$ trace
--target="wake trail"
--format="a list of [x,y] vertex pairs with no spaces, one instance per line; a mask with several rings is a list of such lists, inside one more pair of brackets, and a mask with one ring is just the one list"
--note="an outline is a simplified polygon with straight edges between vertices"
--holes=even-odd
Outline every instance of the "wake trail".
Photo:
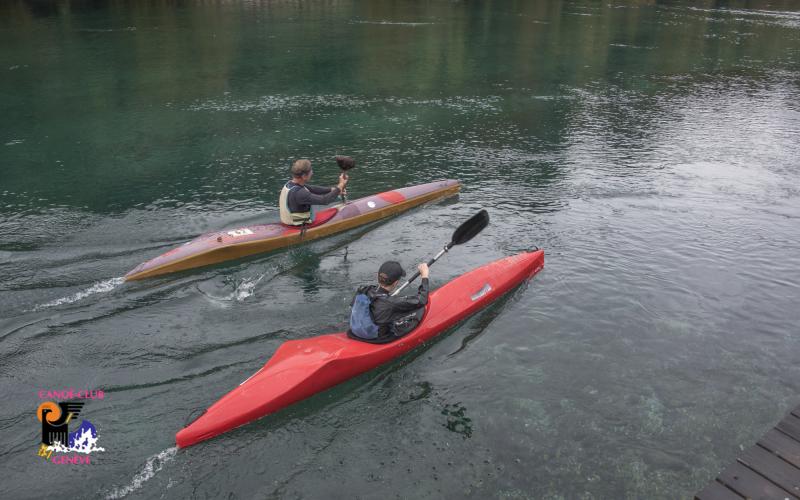
[[116,488],[105,496],[106,500],[115,500],[123,498],[132,493],[142,488],[145,483],[161,471],[165,464],[173,460],[177,453],[179,447],[175,446],[166,449],[148,458],[142,470],[133,477],[130,484],[123,487]]
[[91,295],[102,293],[107,293],[113,290],[126,281],[124,277],[118,277],[94,283],[91,287],[68,296],[57,299],[34,307],[32,311],[37,311],[48,308],[77,302]]

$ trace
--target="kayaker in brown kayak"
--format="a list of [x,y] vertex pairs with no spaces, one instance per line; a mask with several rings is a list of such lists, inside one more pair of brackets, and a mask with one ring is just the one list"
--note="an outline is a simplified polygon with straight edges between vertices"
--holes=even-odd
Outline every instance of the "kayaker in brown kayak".
[[311,163],[308,159],[301,159],[294,162],[291,168],[292,179],[283,186],[279,199],[280,219],[283,224],[293,226],[303,226],[314,222],[314,214],[313,205],[327,205],[334,201],[345,189],[348,179],[347,175],[344,171],[340,174],[338,185],[330,188],[307,184],[313,174]]

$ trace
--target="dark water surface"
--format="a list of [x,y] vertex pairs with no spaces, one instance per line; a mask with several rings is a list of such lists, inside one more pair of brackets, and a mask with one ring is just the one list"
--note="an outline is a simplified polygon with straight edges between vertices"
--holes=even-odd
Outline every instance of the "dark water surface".
[[[266,2],[3,2],[0,6],[0,376],[4,398],[0,414],[4,498],[40,498],[54,494],[79,498],[687,498],[800,400],[800,5],[790,1],[611,2],[282,1]],[[479,236],[432,268],[433,287],[481,264],[538,245],[546,249],[546,268],[528,285],[415,354],[271,417],[187,450],[174,449],[174,434],[185,422],[258,369],[282,342],[343,329],[353,288],[368,281],[388,254],[409,265],[435,253],[459,222],[485,206],[493,223]],[[352,197],[446,177],[462,179],[463,194],[372,227],[258,258],[135,283],[120,282],[133,266],[205,231],[277,219],[277,193],[292,159],[305,156],[315,161],[317,182],[334,182],[334,154],[351,154],[359,160],[349,189]],[[91,465],[55,465],[39,457],[38,390],[103,388],[106,398],[88,402],[82,415],[100,434]]]

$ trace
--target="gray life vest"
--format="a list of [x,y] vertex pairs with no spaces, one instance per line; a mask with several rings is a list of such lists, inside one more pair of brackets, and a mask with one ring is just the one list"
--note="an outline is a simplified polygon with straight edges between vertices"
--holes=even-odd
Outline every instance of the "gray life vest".
[[[301,189],[308,189],[302,186],[288,182],[282,189],[280,193],[279,200],[280,219],[283,224],[295,226],[299,226],[313,222],[313,208],[310,208],[309,211],[301,212],[290,212],[288,204],[288,197],[290,192]],[[288,185],[293,184],[291,188]]]

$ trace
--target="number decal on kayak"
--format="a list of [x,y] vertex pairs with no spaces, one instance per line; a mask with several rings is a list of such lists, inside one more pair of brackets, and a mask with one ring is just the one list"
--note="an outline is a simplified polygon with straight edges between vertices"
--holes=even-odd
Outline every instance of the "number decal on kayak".
[[376,204],[374,201],[368,201],[367,204],[369,208],[375,208]]
[[254,234],[252,233],[254,232],[247,228],[241,228],[243,229],[238,229],[230,231],[227,232],[227,234],[233,237],[239,237]]
[[477,300],[485,295],[490,291],[492,290],[492,288],[490,284],[486,283],[480,290],[471,296],[471,300],[473,301]]

